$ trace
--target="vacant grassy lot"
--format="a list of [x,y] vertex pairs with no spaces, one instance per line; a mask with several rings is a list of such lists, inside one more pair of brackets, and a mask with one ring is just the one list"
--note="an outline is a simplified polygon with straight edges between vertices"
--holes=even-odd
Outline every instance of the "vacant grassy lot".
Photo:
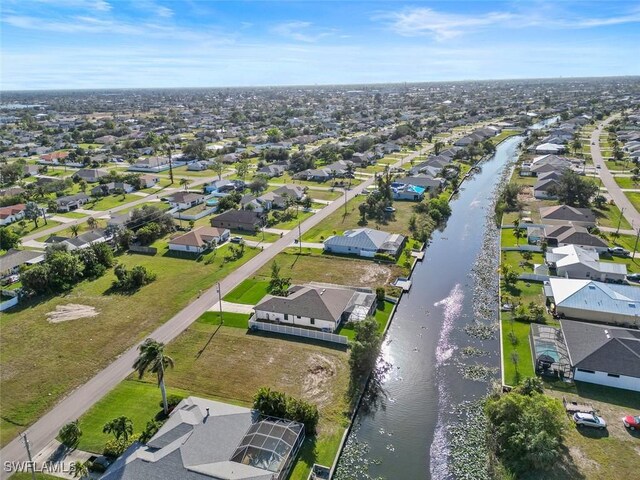
[[517,135],[522,133],[521,131],[515,130],[504,130],[497,135],[491,138],[490,141],[495,145],[497,145],[506,139],[506,138]]
[[234,289],[225,296],[223,300],[230,302],[251,305],[257,304],[268,292],[269,284],[269,280],[257,280],[253,277],[243,281]]
[[374,220],[368,220],[364,226],[360,224],[360,215],[358,206],[365,201],[366,197],[362,196],[358,196],[347,203],[346,214],[344,208],[338,209],[319,224],[309,230],[303,237],[303,241],[314,242],[320,242],[332,235],[342,233],[346,230],[365,227],[383,230],[392,233],[400,233],[409,236],[409,219],[413,213],[414,202],[405,202],[397,201],[393,203],[393,207],[397,209],[393,214],[389,214],[389,218],[384,223],[378,223]]
[[312,199],[323,200],[331,201],[336,199],[342,197],[344,193],[342,190],[337,189],[333,191],[325,190],[321,190],[309,189],[306,194],[312,198]]
[[[225,327],[242,328],[246,330],[248,327],[248,322],[250,315],[223,311],[222,314],[222,323]],[[197,322],[210,325],[221,325],[221,319],[220,312],[212,311],[207,311],[195,321]]]
[[39,220],[37,229],[32,221],[26,221],[24,228],[23,228],[16,222],[10,226],[20,237],[35,234],[53,227],[60,225],[62,223],[49,219],[48,219],[46,225],[43,220]]
[[96,202],[91,202],[85,205],[85,208],[90,210],[103,211],[118,207],[137,200],[140,200],[142,197],[136,195],[130,194],[123,195],[111,195],[104,197],[100,199]]
[[285,230],[290,230],[298,226],[298,224],[303,222],[310,217],[315,213],[310,211],[306,212],[300,209],[297,214],[294,211],[294,218],[271,225],[268,227],[271,228]]
[[[241,260],[229,263],[223,261],[229,246],[222,246],[211,263],[158,254],[154,256],[136,255],[120,255],[117,260],[128,267],[143,265],[157,274],[157,280],[133,295],[110,295],[108,291],[114,276],[110,271],[98,280],[82,282],[68,294],[24,303],[18,308],[1,314],[0,363],[1,444],[5,444],[57,402],[68,391],[87,380],[98,370],[104,367],[120,353],[178,312],[202,290],[207,288],[258,253],[257,249],[247,248]],[[95,307],[99,313],[96,317],[51,324],[45,315],[62,305],[77,304]]]
[[532,253],[532,257],[531,260],[526,260],[523,255],[524,252],[516,251],[503,251],[501,254],[501,264],[507,264],[519,273],[533,273],[534,264],[540,264],[544,263],[544,257],[542,253]]
[[[345,285],[368,287],[385,286],[388,292],[396,287],[390,287],[390,283],[398,277],[407,275],[409,270],[395,264],[377,263],[370,260],[364,260],[348,257],[326,255],[308,248],[303,248],[301,256],[297,254],[298,250],[293,247],[276,256],[275,260],[281,268],[280,275],[284,277],[291,277],[292,284],[296,284],[312,282],[321,282]],[[253,278],[259,281],[269,281],[272,265],[269,263],[259,270]]]

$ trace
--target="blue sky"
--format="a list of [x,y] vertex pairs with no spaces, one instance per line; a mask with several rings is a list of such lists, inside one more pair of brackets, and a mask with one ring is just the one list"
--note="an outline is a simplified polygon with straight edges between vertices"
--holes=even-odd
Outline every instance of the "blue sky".
[[631,75],[640,74],[640,3],[619,1],[444,1],[434,2],[368,1],[296,1],[130,0],[2,0],[0,86],[1,90],[150,87],[191,87],[395,82],[514,78]]

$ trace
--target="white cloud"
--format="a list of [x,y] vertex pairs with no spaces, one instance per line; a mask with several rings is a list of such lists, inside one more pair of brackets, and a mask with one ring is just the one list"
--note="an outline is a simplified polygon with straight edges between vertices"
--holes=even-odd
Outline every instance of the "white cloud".
[[110,11],[112,8],[111,4],[105,0],[35,0],[36,2],[41,3],[49,4],[56,7],[69,8],[76,8],[96,11],[105,12]]
[[313,25],[311,22],[303,21],[293,21],[282,23],[272,26],[270,32],[285,38],[301,42],[312,43],[317,41],[324,37],[331,35],[331,31],[317,31],[314,33]]

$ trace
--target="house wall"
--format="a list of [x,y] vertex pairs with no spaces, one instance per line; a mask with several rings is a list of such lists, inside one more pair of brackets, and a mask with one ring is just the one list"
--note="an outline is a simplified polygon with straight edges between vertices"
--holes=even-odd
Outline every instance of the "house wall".
[[185,245],[181,245],[169,243],[169,250],[176,251],[180,251],[192,253],[201,253],[203,250],[203,248],[192,246]]
[[376,251],[368,250],[364,250],[356,247],[352,247],[336,245],[325,245],[324,250],[328,252],[340,254],[357,255],[364,257],[372,258],[376,255]]
[[333,320],[314,319],[314,324],[311,323],[311,318],[307,317],[288,315],[288,319],[285,319],[285,315],[281,313],[267,312],[255,309],[255,311],[257,320],[264,320],[286,324],[318,329],[319,330],[326,330],[333,332],[337,327],[337,322]]
[[557,197],[554,195],[549,194],[549,192],[542,190],[534,190],[534,197],[538,199],[553,199]]
[[640,377],[632,377],[621,375],[616,377],[604,372],[596,371],[592,373],[575,368],[574,371],[574,380],[591,383],[640,392]]
[[608,247],[598,247],[586,245],[581,245],[570,243],[557,243],[557,246],[560,247],[572,245],[575,245],[581,248],[586,249],[591,249],[596,250],[599,254],[607,252]]
[[239,230],[251,232],[255,232],[259,227],[253,224],[235,222],[225,221],[219,221],[214,218],[211,222],[211,225],[218,228],[223,228],[231,230]]
[[4,219],[0,219],[0,225],[7,225],[20,220],[24,218],[24,211],[19,212],[19,213],[11,215]]
[[637,316],[631,315],[625,315],[613,313],[608,313],[598,312],[586,309],[571,308],[560,306],[556,306],[556,310],[558,314],[563,314],[566,318],[573,319],[590,321],[596,323],[604,323],[628,326],[640,326],[640,311]]

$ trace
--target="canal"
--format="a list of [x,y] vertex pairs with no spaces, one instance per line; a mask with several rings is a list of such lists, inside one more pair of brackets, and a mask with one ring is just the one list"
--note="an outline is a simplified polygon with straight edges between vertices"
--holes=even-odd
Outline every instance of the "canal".
[[509,138],[500,144],[492,157],[481,164],[480,170],[464,183],[458,195],[451,202],[452,214],[443,230],[434,232],[423,262],[417,265],[412,276],[413,289],[402,297],[383,347],[380,363],[387,366],[385,372],[366,397],[370,397],[359,410],[336,473],[336,479],[453,479],[456,471],[452,463],[452,445],[467,435],[466,430],[452,430],[451,426],[465,422],[461,408],[485,395],[490,383],[500,377],[497,283],[499,236],[493,216],[494,198],[498,185],[504,180],[509,165],[516,159],[523,136]]

